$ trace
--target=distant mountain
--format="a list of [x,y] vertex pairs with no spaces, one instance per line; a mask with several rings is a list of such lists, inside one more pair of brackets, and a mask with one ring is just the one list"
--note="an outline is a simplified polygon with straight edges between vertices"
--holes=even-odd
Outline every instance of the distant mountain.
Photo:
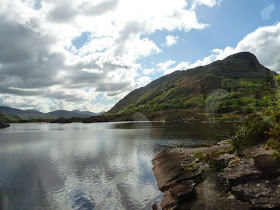
[[105,112],[95,113],[89,111],[85,111],[73,110],[73,112],[78,113],[83,115],[92,116],[97,116],[102,114]]
[[2,106],[0,106],[0,112],[15,116],[20,117],[18,118],[26,120],[31,119],[50,119],[52,118],[56,116],[51,116],[38,111],[32,110],[22,110],[14,108]]
[[141,88],[134,90],[116,104],[105,116],[131,116],[136,112],[141,112],[151,120],[175,119],[182,120],[189,118],[193,115],[205,117],[214,113],[223,114],[229,113],[246,114],[259,110],[267,105],[263,98],[271,89],[271,84],[273,85],[273,76],[275,73],[266,68],[259,63],[255,55],[248,52],[242,52],[228,57],[223,60],[216,61],[211,64],[183,71],[177,71],[162,77]]
[[57,111],[49,112],[48,114],[56,116],[56,118],[86,118],[91,116],[89,115],[87,115],[75,112],[76,111],[74,111],[58,110]]
[[77,110],[73,111],[59,110],[47,113],[43,113],[36,110],[22,110],[14,108],[4,106],[0,106],[0,112],[13,116],[16,116],[16,119],[30,120],[31,119],[49,119],[68,118],[85,118],[99,115],[99,113],[95,113],[84,111],[79,111]]

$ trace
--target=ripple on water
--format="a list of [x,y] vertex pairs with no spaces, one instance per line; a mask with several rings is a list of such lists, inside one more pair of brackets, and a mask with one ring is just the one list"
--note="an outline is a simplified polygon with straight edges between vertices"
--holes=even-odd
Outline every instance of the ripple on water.
[[188,127],[187,123],[178,125],[165,123],[140,127],[131,123],[125,126],[120,126],[116,123],[104,123],[102,124],[69,124],[65,125],[55,124],[12,124],[10,128],[2,132],[0,137],[0,200],[6,199],[12,209],[131,209],[150,209],[153,202],[160,202],[162,194],[158,189],[152,170],[152,160],[155,150],[159,151],[163,148],[180,145],[191,146],[209,143],[208,135],[209,131],[205,131],[208,136],[203,136],[204,126],[198,126],[199,130],[195,132],[196,126]]

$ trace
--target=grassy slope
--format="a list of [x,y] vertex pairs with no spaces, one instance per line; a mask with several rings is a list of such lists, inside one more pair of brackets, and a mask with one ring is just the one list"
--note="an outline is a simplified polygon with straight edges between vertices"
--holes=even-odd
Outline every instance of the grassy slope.
[[151,119],[183,119],[187,116],[194,115],[197,117],[198,115],[203,116],[215,113],[222,114],[247,114],[261,109],[268,105],[263,97],[271,90],[269,83],[272,83],[271,74],[272,72],[260,65],[255,56],[249,53],[239,53],[223,60],[215,62],[209,65],[185,71],[178,71],[160,78],[146,86],[133,91],[113,107],[106,115],[130,115],[136,112],[142,112]]
[[1,121],[16,122],[20,119],[19,118],[12,115],[7,114],[0,112],[0,119]]

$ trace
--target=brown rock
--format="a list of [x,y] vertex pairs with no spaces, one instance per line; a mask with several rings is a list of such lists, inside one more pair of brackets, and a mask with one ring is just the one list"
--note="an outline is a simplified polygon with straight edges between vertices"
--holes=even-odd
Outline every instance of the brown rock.
[[175,186],[171,189],[170,188],[170,193],[173,195],[177,196],[179,198],[184,198],[184,199],[188,198],[193,197],[194,191],[194,184],[192,180],[188,180],[183,182],[182,182],[179,184]]
[[152,210],[159,210],[159,209],[156,203],[153,203],[152,208]]
[[164,197],[162,202],[161,204],[161,208],[165,210],[165,209],[172,210],[170,209],[175,209],[178,205],[178,200],[177,196],[172,195],[169,191],[168,191],[164,193]]

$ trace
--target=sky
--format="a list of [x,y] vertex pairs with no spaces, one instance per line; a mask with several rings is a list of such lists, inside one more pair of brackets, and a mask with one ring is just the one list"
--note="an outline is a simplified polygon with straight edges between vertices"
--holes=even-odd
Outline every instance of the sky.
[[46,112],[62,109],[98,112],[107,111],[131,91],[144,86],[156,79],[177,70],[185,70],[198,66],[205,65],[241,51],[249,51],[257,56],[261,64],[272,70],[277,71],[277,64],[280,59],[280,0],[93,0],[0,0],[0,105],[23,109],[33,109]]

